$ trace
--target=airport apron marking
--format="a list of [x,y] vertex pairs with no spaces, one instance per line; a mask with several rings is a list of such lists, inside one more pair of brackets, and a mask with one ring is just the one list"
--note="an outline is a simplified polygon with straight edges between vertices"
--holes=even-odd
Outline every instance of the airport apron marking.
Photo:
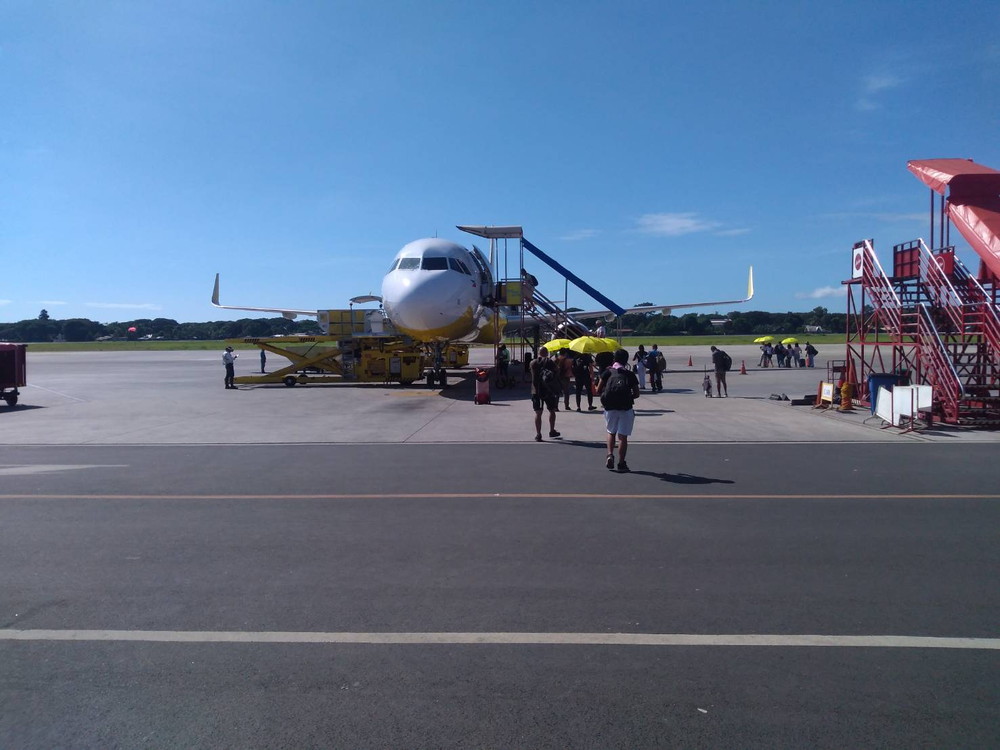
[[574,493],[409,493],[331,494],[327,493],[307,494],[101,494],[9,494],[0,494],[0,500],[242,500],[250,501],[343,500],[450,499],[580,499],[633,500],[908,500],[1000,500],[1000,494],[773,494],[638,494]]
[[23,475],[27,475],[76,470],[98,468],[127,468],[128,465],[47,465],[43,464],[21,465],[6,465],[0,464],[0,476]]
[[540,645],[625,646],[775,647],[906,648],[977,650],[1000,650],[1000,639],[989,638],[935,637],[895,635],[725,634],[587,633],[421,632],[381,633],[338,632],[152,631],[120,630],[0,630],[0,640],[13,641],[142,642],[201,643],[306,644],[418,645]]

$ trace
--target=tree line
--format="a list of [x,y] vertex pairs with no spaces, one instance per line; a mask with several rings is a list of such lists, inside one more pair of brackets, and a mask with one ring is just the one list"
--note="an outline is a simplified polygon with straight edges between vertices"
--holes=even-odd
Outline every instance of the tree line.
[[[13,342],[90,341],[106,338],[122,340],[158,339],[167,340],[207,340],[284,335],[313,335],[321,332],[316,321],[311,319],[289,320],[282,317],[266,318],[245,318],[233,321],[217,321],[198,323],[181,323],[169,318],[138,319],[104,324],[83,318],[53,320],[45,309],[37,318],[13,323],[0,323],[0,340]],[[759,335],[802,332],[806,326],[820,326],[826,332],[842,332],[846,330],[846,313],[830,313],[825,307],[816,307],[811,312],[797,313],[793,312],[733,311],[724,316],[719,314],[690,313],[679,316],[637,312],[622,316],[622,330],[633,335],[661,336],[682,335],[706,335],[718,332],[735,335]]]
[[[842,332],[846,331],[847,313],[832,313],[823,307],[817,307],[808,312],[731,311],[727,315],[698,313],[689,313],[678,316],[661,314],[657,312],[641,313],[630,313],[622,317],[622,329],[634,335],[661,336],[684,335],[707,335],[720,332],[735,335],[759,335],[803,332],[806,326],[817,326],[828,332]],[[652,306],[646,303],[637,306]]]
[[199,323],[181,323],[169,318],[146,318],[104,324],[84,318],[53,319],[43,309],[38,318],[9,323],[0,323],[0,340],[15,342],[29,342],[116,340],[214,340],[250,337],[268,337],[278,335],[308,335],[322,333],[315,319],[289,320],[282,317],[270,318],[248,318],[232,321],[215,321]]

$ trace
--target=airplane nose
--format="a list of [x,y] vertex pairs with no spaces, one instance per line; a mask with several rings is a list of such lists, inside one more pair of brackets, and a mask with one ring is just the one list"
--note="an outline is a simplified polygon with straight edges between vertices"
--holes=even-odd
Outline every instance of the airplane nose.
[[[393,272],[383,283],[383,303],[386,313],[396,328],[417,338],[427,337],[448,338],[464,335],[464,331],[456,333],[454,328],[471,315],[468,297],[472,289],[469,280],[449,273],[421,272]],[[469,290],[465,292],[464,285],[469,285]]]

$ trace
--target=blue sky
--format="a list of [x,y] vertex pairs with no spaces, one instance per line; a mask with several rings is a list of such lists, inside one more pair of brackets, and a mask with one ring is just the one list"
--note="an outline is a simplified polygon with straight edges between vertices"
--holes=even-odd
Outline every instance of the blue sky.
[[[521,224],[528,238],[621,305],[742,297],[748,265],[755,266],[757,297],[742,308],[777,311],[845,308],[840,281],[849,276],[851,243],[872,236],[885,263],[894,244],[928,234],[928,190],[905,169],[908,159],[963,157],[1000,169],[1000,4],[992,2],[688,3],[656,2],[257,2],[59,2],[0,0],[0,322],[36,317],[43,307],[55,318],[84,317],[106,322],[153,316],[196,322],[244,316],[209,305],[213,274],[221,271],[223,303],[310,308],[346,308],[348,297],[377,291],[390,259],[409,240],[435,235],[470,244],[455,224]],[[550,298],[563,299],[563,282],[537,262],[528,262]],[[593,308],[582,292],[570,288],[569,304]],[[959,255],[975,267],[975,256],[960,242]]]

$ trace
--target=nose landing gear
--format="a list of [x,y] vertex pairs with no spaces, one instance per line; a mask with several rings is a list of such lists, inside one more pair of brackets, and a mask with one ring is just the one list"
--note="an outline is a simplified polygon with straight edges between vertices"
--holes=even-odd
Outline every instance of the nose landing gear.
[[444,365],[443,345],[436,343],[433,347],[434,366],[428,370],[426,375],[428,387],[433,387],[438,384],[441,388],[447,387],[447,372]]

